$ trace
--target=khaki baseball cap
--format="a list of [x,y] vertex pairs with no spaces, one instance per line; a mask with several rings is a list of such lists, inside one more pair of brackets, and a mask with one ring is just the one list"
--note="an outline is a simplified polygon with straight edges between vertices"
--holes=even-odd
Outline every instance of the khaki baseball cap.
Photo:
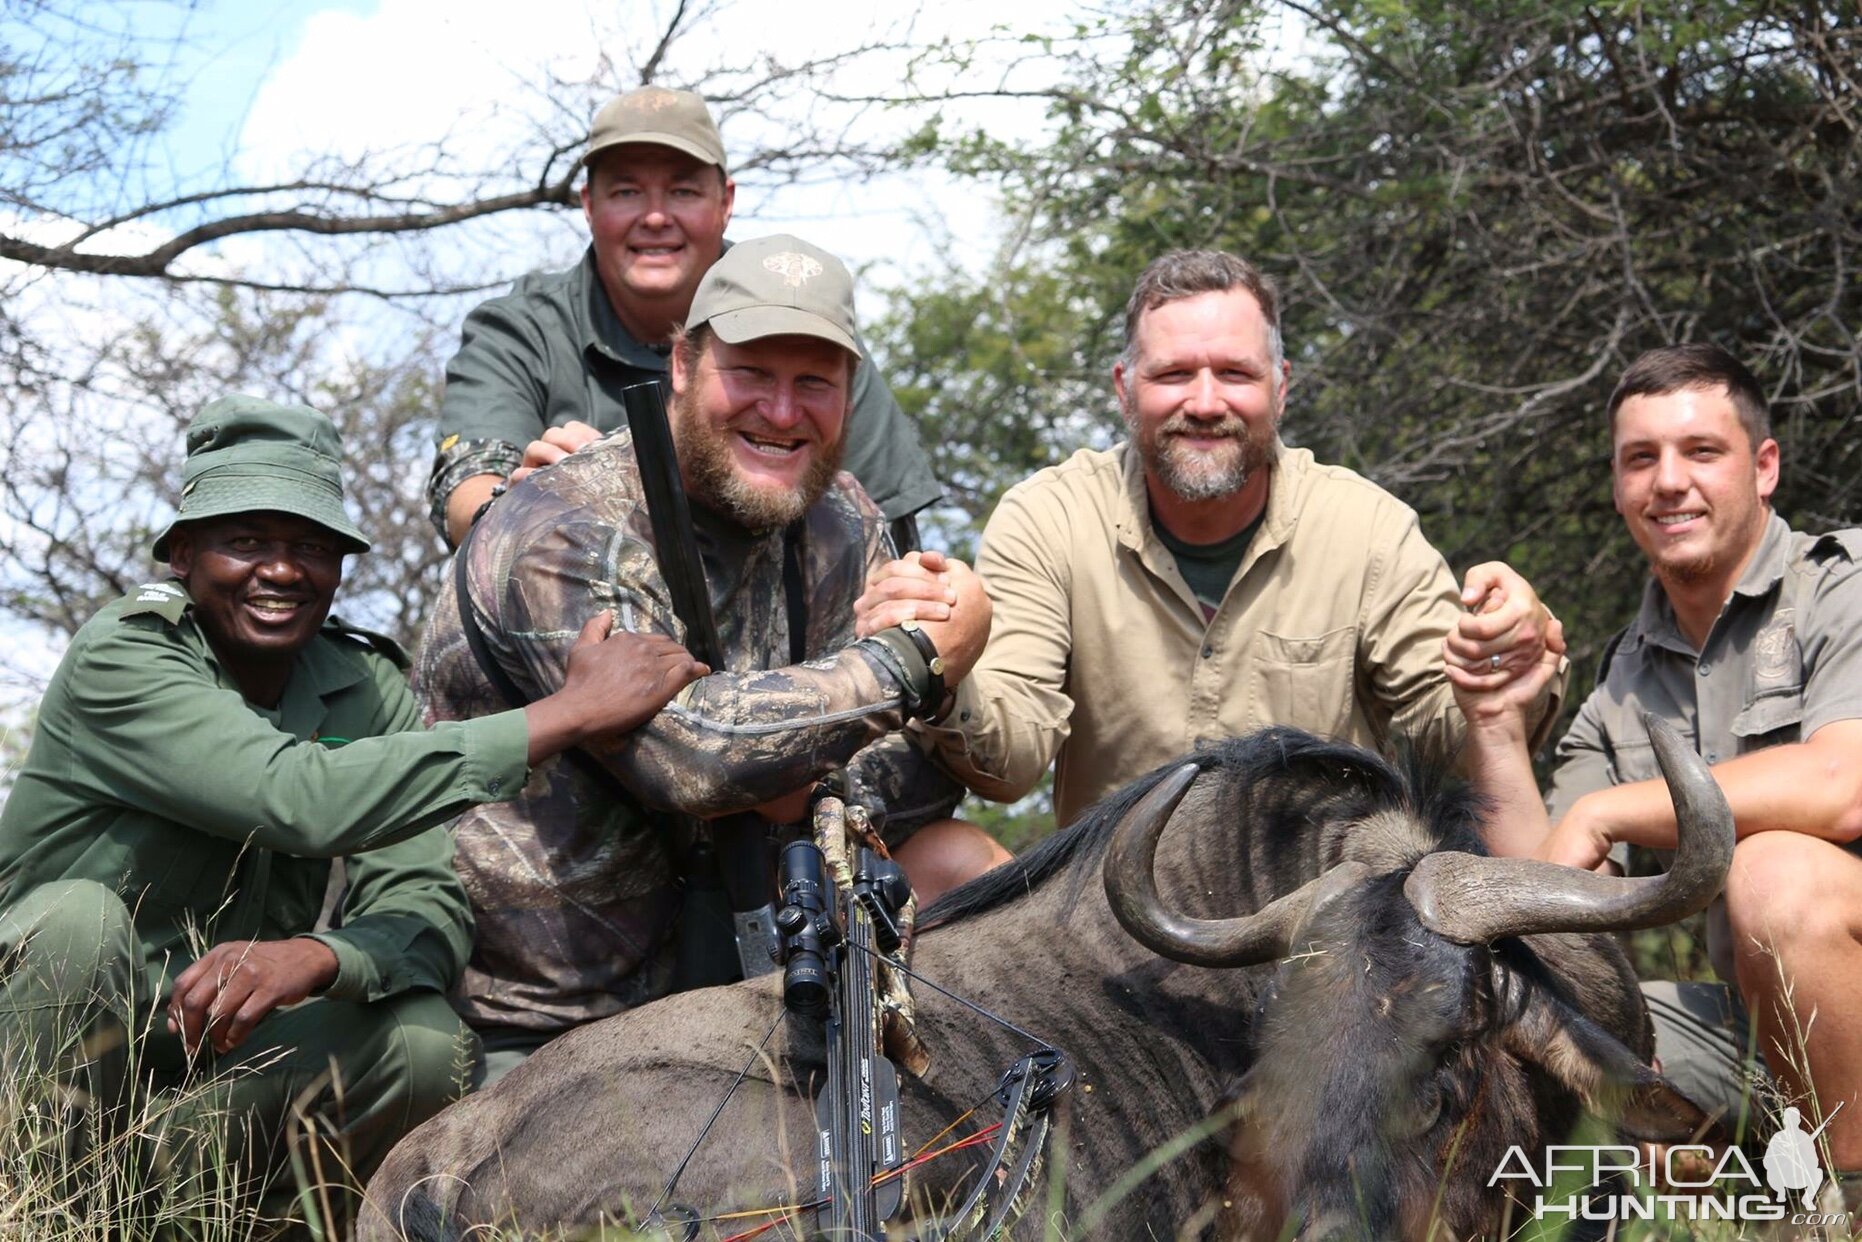
[[582,161],[584,166],[601,151],[623,144],[640,143],[672,147],[727,172],[722,138],[703,98],[694,92],[656,87],[645,87],[614,97],[597,112]]
[[791,235],[782,234],[733,244],[703,277],[695,293],[686,325],[688,330],[707,323],[719,338],[733,345],[775,335],[806,335],[828,340],[861,357],[854,326],[852,275],[840,260],[824,250]]
[[254,396],[238,394],[218,399],[202,408],[187,428],[182,497],[176,516],[152,546],[155,558],[166,561],[170,536],[181,523],[245,512],[276,511],[307,518],[337,535],[345,552],[366,552],[370,545],[345,512],[339,433],[328,417],[307,407],[284,405]]

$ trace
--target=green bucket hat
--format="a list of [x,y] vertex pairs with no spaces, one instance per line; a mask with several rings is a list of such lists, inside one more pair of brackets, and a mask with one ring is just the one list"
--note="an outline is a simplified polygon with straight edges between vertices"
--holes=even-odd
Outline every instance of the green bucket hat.
[[346,552],[365,552],[371,546],[345,513],[339,433],[327,416],[306,407],[285,405],[238,393],[215,400],[202,408],[188,427],[181,503],[174,519],[152,546],[155,558],[167,561],[170,536],[181,523],[252,511],[277,511],[310,519],[341,538]]
[[707,323],[719,338],[733,345],[775,335],[808,335],[838,344],[858,358],[863,354],[855,336],[852,275],[840,260],[824,250],[791,235],[776,235],[733,244],[707,272],[696,289],[686,326],[690,330]]

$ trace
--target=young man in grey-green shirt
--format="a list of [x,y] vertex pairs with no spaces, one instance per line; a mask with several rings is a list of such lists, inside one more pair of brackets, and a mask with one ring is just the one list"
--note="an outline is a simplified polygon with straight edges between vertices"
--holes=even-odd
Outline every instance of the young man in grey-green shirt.
[[1754,1042],[1790,1099],[1814,1098],[1828,1129],[1829,1153],[1854,1205],[1862,1169],[1862,1011],[1854,981],[1862,974],[1862,531],[1795,532],[1770,507],[1781,469],[1763,390],[1747,368],[1715,345],[1688,344],[1649,351],[1627,369],[1609,403],[1614,502],[1652,570],[1637,617],[1607,648],[1597,685],[1558,747],[1555,775],[1541,807],[1517,719],[1504,709],[1509,687],[1479,684],[1486,674],[1449,663],[1469,720],[1476,781],[1503,806],[1511,849],[1572,866],[1599,868],[1621,845],[1673,848],[1675,814],[1655,765],[1642,715],[1658,715],[1691,739],[1728,799],[1739,838],[1723,896],[1708,912],[1709,954],[1732,991],[1707,983],[1646,984],[1663,1069],[1697,1104],[1736,1112],[1741,1106],[1745,1052]]

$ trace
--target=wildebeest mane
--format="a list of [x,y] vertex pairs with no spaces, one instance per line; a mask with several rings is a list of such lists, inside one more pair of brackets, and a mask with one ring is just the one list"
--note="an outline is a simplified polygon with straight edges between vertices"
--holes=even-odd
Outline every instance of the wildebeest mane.
[[1221,740],[1156,768],[1095,803],[1073,825],[1045,839],[1024,854],[945,895],[923,914],[921,930],[963,921],[1025,896],[1064,873],[1072,873],[1073,897],[1093,877],[1116,825],[1137,802],[1185,761],[1195,762],[1203,773],[1225,773],[1230,781],[1250,789],[1251,801],[1269,820],[1287,825],[1362,818],[1378,811],[1408,806],[1442,830],[1444,845],[1482,853],[1478,835],[1481,807],[1476,798],[1446,776],[1444,769],[1400,742],[1400,766],[1348,744],[1324,739],[1294,728],[1274,727],[1242,737]]

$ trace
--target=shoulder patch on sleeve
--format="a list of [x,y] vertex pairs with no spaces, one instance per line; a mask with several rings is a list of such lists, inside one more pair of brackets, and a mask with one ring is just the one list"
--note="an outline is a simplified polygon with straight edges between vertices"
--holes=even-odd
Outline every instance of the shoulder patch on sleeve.
[[397,667],[405,671],[412,665],[409,655],[397,641],[386,635],[355,626],[332,614],[325,621],[322,632],[352,644],[370,649],[392,661]]
[[159,616],[171,624],[177,624],[192,603],[181,583],[174,580],[137,585],[125,598],[126,602],[121,615],[127,616],[152,614]]

